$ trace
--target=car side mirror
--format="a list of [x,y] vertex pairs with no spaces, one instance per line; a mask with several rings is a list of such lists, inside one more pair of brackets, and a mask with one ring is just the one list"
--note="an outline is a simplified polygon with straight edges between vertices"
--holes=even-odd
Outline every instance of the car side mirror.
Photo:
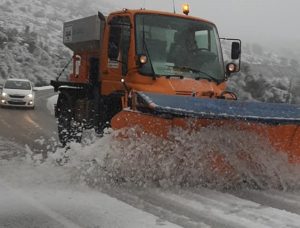
[[231,53],[231,59],[235,60],[240,58],[241,51],[241,47],[239,42],[232,42]]

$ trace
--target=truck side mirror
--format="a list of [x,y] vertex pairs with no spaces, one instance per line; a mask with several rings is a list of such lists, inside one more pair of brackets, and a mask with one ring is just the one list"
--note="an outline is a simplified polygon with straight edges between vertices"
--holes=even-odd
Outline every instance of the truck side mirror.
[[231,53],[231,59],[235,60],[240,58],[241,51],[240,44],[239,42],[232,42]]

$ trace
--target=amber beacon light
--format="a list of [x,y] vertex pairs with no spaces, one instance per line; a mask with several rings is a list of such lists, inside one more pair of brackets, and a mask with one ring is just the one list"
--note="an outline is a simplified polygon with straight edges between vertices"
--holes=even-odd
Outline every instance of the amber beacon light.
[[182,10],[185,15],[188,15],[190,11],[189,3],[188,5],[187,3],[182,5]]

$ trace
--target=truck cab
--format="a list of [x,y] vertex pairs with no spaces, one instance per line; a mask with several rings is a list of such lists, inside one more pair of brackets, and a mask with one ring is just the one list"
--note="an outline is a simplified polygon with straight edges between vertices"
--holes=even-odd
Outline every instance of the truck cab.
[[[104,94],[109,94],[116,89],[111,87],[112,78],[117,82],[119,89],[124,88],[119,79],[123,78],[130,88],[140,91],[148,91],[167,94],[193,93],[199,96],[206,96],[207,93],[211,96],[218,96],[225,88],[224,82],[227,78],[227,73],[224,68],[221,46],[217,30],[215,25],[208,21],[188,16],[169,13],[163,13],[154,11],[138,10],[133,11],[127,10],[112,14],[108,19],[108,30],[105,34],[104,45],[108,45],[102,56],[103,62],[101,66],[103,79],[102,90]],[[183,83],[182,79],[186,79]]]

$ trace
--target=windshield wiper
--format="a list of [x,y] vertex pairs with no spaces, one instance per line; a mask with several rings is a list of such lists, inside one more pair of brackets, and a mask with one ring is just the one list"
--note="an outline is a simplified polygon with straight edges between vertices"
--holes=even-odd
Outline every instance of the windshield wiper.
[[210,75],[210,74],[199,69],[195,69],[188,66],[174,66],[175,69],[183,70],[188,71],[186,70],[191,71],[195,73],[200,73],[205,75],[205,77],[201,76],[195,77],[195,80],[204,79],[202,78],[207,79],[217,82],[218,84],[219,82],[219,80]]

